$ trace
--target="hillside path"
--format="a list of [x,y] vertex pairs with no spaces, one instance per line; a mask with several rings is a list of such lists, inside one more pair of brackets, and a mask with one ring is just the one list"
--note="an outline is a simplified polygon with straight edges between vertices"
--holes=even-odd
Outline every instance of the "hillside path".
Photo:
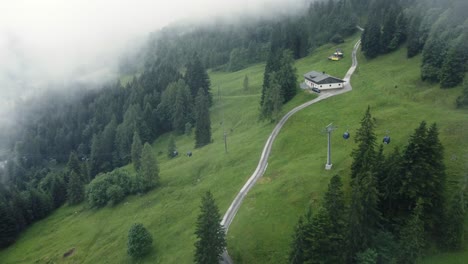
[[[351,77],[355,70],[358,64],[356,56],[361,40],[358,40],[354,46],[352,53],[352,64],[343,79],[345,82],[344,88],[339,90],[322,91],[317,98],[296,107],[287,113],[278,123],[268,138],[261,154],[259,162],[256,169],[237,195],[226,212],[221,222],[225,229],[226,234],[228,231],[229,227],[237,213],[240,207],[242,202],[249,191],[254,185],[260,177],[262,177],[268,165],[268,158],[270,154],[273,143],[283,126],[290,117],[299,111],[313,104],[328,98],[334,96],[351,91],[352,89],[350,82]],[[221,264],[234,264],[226,249],[222,256]]]

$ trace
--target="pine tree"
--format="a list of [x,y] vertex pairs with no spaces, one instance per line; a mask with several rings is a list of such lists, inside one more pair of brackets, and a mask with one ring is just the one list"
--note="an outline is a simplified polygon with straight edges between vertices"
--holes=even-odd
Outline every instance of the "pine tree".
[[397,15],[394,9],[392,8],[386,15],[381,33],[380,42],[381,53],[386,53],[392,51],[391,43],[394,37],[396,30],[396,21]]
[[421,44],[421,40],[419,28],[422,20],[420,14],[416,14],[412,16],[408,26],[408,31],[407,36],[408,34],[407,45],[407,57],[409,58],[413,57],[419,53],[422,49],[423,45]]
[[461,83],[462,83],[465,73],[468,69],[466,65],[467,65],[468,61],[468,54],[467,47],[466,43],[468,42],[468,34],[465,34],[465,38],[460,38],[448,51],[443,63],[440,74],[440,82],[441,88],[449,88],[454,87]]
[[424,223],[422,219],[422,214],[423,207],[420,199],[413,211],[411,216],[406,225],[401,229],[400,238],[399,263],[415,263],[416,261],[421,255],[426,244],[425,237]]
[[466,210],[466,202],[464,198],[464,193],[466,190],[466,182],[463,187],[456,191],[455,195],[453,197],[448,210],[446,220],[444,224],[445,230],[445,237],[444,241],[446,247],[452,250],[458,250],[462,248],[464,243],[464,226]]
[[71,152],[68,160],[67,167],[69,172],[74,172],[81,176],[83,173],[81,170],[81,166],[77,156],[75,152]]
[[266,96],[260,110],[261,111],[260,116],[260,120],[268,120],[273,121],[277,119],[281,110],[283,102],[283,99],[281,87],[276,76],[277,76],[275,72],[271,72],[269,80],[269,86],[266,91]]
[[291,244],[291,250],[289,254],[289,263],[294,264],[304,264],[307,260],[306,251],[310,249],[310,244],[306,236],[311,232],[308,232],[312,218],[312,212],[310,207],[308,211],[304,216],[299,217],[299,220],[294,230],[293,240]]
[[[297,91],[297,79],[296,74],[297,70],[294,67],[294,61],[290,50],[285,50],[281,53],[280,62],[279,60],[280,66],[277,72],[277,80],[281,90],[281,94],[283,98],[282,104],[289,101],[296,95]],[[269,87],[272,88],[273,86]]]
[[83,201],[84,199],[84,185],[78,174],[75,172],[73,170],[70,174],[69,179],[67,190],[67,199],[68,203],[72,205],[77,204]]
[[141,159],[143,146],[140,139],[139,134],[135,131],[133,135],[133,142],[131,148],[131,155],[133,164],[135,171],[139,172],[141,165]]
[[183,80],[179,80],[176,84],[177,88],[177,91],[174,104],[174,111],[172,114],[172,127],[176,133],[181,134],[185,133],[185,127],[186,123],[190,123],[193,122],[192,111],[193,113],[193,102],[190,91],[188,87]]
[[194,262],[200,264],[219,264],[220,257],[226,247],[225,232],[224,228],[220,224],[221,219],[219,211],[212,195],[209,191],[202,197],[202,203],[200,207],[201,212],[197,220],[195,233],[197,237],[195,244],[196,251],[195,252]]
[[3,248],[8,246],[14,242],[17,234],[17,230],[16,225],[15,218],[13,217],[11,212],[7,205],[4,202],[0,201],[0,248]]
[[144,192],[153,188],[159,184],[159,169],[157,161],[152,151],[151,145],[145,143],[143,147],[141,158],[141,167],[139,173],[137,174],[137,178],[139,186],[139,191]]
[[416,204],[417,200],[421,198],[422,202],[425,228],[428,232],[432,232],[436,235],[440,235],[438,233],[441,228],[441,220],[443,215],[445,183],[445,167],[443,161],[443,148],[438,138],[438,130],[436,125],[434,124],[428,129],[425,121],[422,121],[411,137],[402,159],[402,187],[400,190],[402,197],[400,204],[402,208],[413,208]]
[[198,55],[199,54],[195,54],[190,61],[186,66],[186,73],[184,78],[186,83],[189,87],[191,91],[192,97],[193,99],[197,96],[199,89],[202,89],[207,97],[207,99],[210,106],[212,102],[212,98],[210,92],[210,80],[208,75]]
[[370,106],[368,106],[365,114],[361,121],[361,127],[357,130],[356,134],[355,141],[358,145],[357,149],[353,150],[352,154],[353,160],[351,167],[351,177],[354,179],[357,175],[370,170],[373,163],[375,159],[375,149],[374,151],[376,137],[374,133],[375,122],[371,115],[370,110]]
[[209,102],[204,90],[200,89],[196,98],[195,107],[195,114],[196,118],[195,129],[195,148],[199,148],[205,146],[211,142],[211,125],[209,109]]
[[272,49],[269,53],[265,68],[261,95],[260,106],[264,105],[265,98],[268,92],[268,89],[271,87],[270,82],[271,73],[276,72],[279,70],[280,62],[280,54],[277,52],[273,51],[273,47]]
[[379,20],[374,14],[369,20],[362,35],[362,50],[367,58],[374,58],[380,53],[381,49],[380,45],[381,31]]
[[343,185],[339,176],[335,174],[331,179],[326,193],[325,193],[323,205],[330,221],[329,229],[327,233],[329,240],[329,251],[331,252],[328,258],[331,263],[341,263],[345,262],[346,242],[345,236],[346,230],[346,212],[344,194],[342,190]]

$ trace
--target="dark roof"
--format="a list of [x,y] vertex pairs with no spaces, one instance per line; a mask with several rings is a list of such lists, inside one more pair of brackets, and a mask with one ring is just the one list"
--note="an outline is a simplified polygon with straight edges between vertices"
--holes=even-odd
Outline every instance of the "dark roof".
[[307,79],[317,84],[322,84],[337,83],[341,83],[345,82],[345,81],[335,77],[329,75],[324,73],[321,73],[316,71],[312,71],[307,73],[303,76]]

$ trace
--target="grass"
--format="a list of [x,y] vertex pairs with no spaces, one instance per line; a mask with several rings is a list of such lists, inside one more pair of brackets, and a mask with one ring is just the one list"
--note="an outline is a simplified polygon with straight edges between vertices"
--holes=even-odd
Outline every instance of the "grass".
[[[210,72],[214,97],[212,112],[213,143],[201,149],[193,149],[193,136],[176,135],[176,143],[180,154],[192,150],[193,158],[182,156],[170,160],[165,156],[169,135],[160,138],[152,145],[160,163],[162,187],[141,196],[130,196],[117,206],[98,209],[88,209],[85,204],[71,207],[63,206],[47,218],[34,224],[23,233],[15,244],[0,252],[1,263],[134,263],[126,254],[127,233],[132,223],[142,222],[154,236],[154,249],[151,254],[136,263],[191,263],[193,258],[194,226],[199,210],[200,198],[205,191],[211,190],[223,214],[242,186],[255,169],[263,146],[273,127],[271,123],[257,122],[264,64],[258,64],[234,73]],[[338,173],[347,181],[351,160],[349,154],[354,146],[353,140],[343,141],[340,134],[349,128],[352,137],[368,103],[378,123],[377,134],[381,137],[389,129],[393,145],[403,145],[412,131],[422,119],[439,124],[442,141],[446,148],[446,161],[450,176],[459,175],[463,170],[463,162],[467,156],[467,111],[454,110],[452,103],[460,92],[459,88],[445,91],[418,81],[420,57],[406,61],[403,50],[368,62],[363,57],[359,58],[360,66],[352,80],[354,91],[318,103],[298,113],[287,122],[274,145],[267,172],[248,195],[230,229],[228,236],[228,250],[237,263],[286,263],[292,231],[298,218],[309,205],[318,205],[331,175]],[[343,76],[351,63],[350,50],[359,36],[355,35],[340,46],[348,56],[336,63],[326,59],[337,48],[331,44],[320,47],[309,57],[296,61],[299,76],[311,70],[325,71],[338,77]],[[320,132],[330,121],[340,127],[333,136],[333,171],[325,171],[326,151],[326,136]],[[456,263],[447,260],[466,257],[467,251],[440,255],[428,256],[428,263]],[[315,96],[305,92],[301,92],[283,108],[283,113]],[[228,135],[228,154],[224,153],[222,119]],[[249,77],[249,90],[244,92],[242,85],[245,74]],[[75,247],[72,256],[64,258],[63,254]]]
[[[468,153],[468,118],[467,111],[453,109],[456,96],[460,94],[461,89],[441,90],[436,86],[419,81],[419,57],[408,60],[405,56],[406,50],[402,49],[397,52],[368,61],[362,56],[358,58],[360,65],[352,79],[353,91],[321,102],[311,106],[293,116],[284,127],[274,144],[268,167],[263,179],[249,193],[230,229],[228,236],[229,251],[236,263],[287,263],[289,248],[294,227],[299,217],[310,206],[317,208],[327,187],[330,177],[336,174],[341,175],[345,182],[349,182],[350,154],[355,145],[354,139],[345,140],[340,136],[348,129],[353,137],[368,104],[377,122],[376,133],[380,141],[388,132],[392,139],[391,145],[385,146],[386,154],[393,150],[393,146],[403,147],[407,142],[409,136],[422,120],[439,125],[440,138],[445,148],[445,162],[450,184],[465,172]],[[466,262],[468,251],[430,255],[420,263],[460,263],[461,258]],[[332,137],[333,153],[333,170],[325,171],[327,140],[322,131],[326,125],[332,122],[339,127]]]

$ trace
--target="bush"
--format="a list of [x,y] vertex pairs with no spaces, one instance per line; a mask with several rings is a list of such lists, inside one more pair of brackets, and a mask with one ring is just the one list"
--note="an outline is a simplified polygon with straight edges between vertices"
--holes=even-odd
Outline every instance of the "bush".
[[127,194],[135,193],[136,189],[134,186],[134,180],[130,177],[126,171],[120,170],[115,170],[108,173],[98,175],[94,180],[90,182],[86,189],[86,198],[89,204],[93,207],[100,207],[104,206],[109,203],[109,204],[114,205],[121,201]]
[[139,223],[136,223],[131,226],[128,235],[127,251],[128,255],[134,258],[139,258],[149,253],[151,249],[153,239],[151,235],[143,225]]
[[332,43],[339,44],[344,43],[344,41],[343,37],[339,34],[335,34],[330,40]]
[[111,185],[107,190],[106,195],[107,193],[108,202],[110,205],[114,205],[122,201],[125,196],[124,192],[122,188],[116,185]]

